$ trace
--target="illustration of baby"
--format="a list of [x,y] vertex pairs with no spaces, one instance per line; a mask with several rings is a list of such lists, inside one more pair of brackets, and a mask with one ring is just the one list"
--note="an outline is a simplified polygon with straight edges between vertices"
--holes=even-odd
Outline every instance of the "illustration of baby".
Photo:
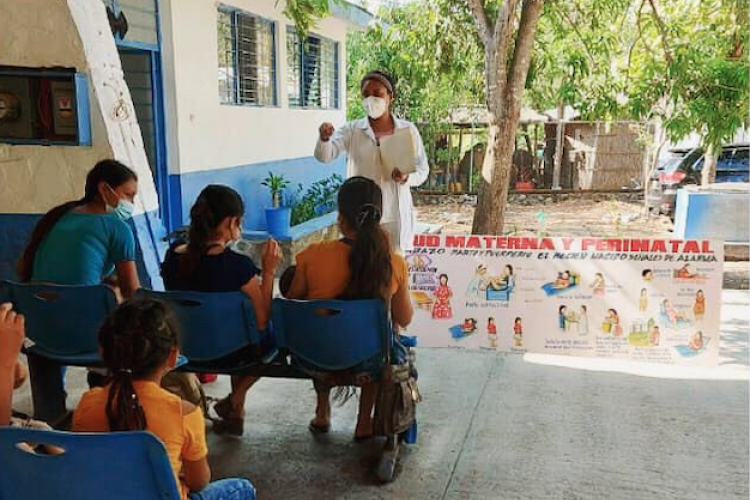
[[593,289],[593,294],[596,296],[601,296],[605,294],[606,283],[603,274],[598,272],[594,275],[594,279],[589,286]]
[[487,329],[488,337],[490,347],[498,347],[497,340],[497,328],[494,317],[488,317]]
[[639,312],[644,313],[648,310],[649,297],[648,296],[648,291],[646,288],[642,288],[640,293],[639,302]]
[[447,274],[441,274],[439,277],[439,285],[434,292],[435,300],[432,311],[432,319],[449,319],[453,317],[453,313],[450,300],[454,294],[448,284],[449,280]]
[[475,270],[475,274],[469,283],[466,294],[467,298],[481,298],[487,288],[488,281],[486,277],[487,269],[484,264],[480,264]]
[[587,306],[585,305],[581,305],[580,311],[577,318],[577,327],[579,335],[587,335],[589,329],[588,325]]
[[523,329],[522,320],[520,317],[516,317],[514,321],[513,331],[514,333],[514,343],[515,347],[523,347]]
[[705,314],[705,295],[703,290],[698,290],[696,294],[695,304],[694,305],[693,310],[695,317],[696,321],[702,321]]

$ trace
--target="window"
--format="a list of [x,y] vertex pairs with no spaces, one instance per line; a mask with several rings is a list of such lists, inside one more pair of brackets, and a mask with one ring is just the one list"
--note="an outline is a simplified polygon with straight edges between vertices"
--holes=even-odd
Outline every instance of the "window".
[[277,104],[276,85],[275,23],[244,12],[221,6],[218,11],[217,25],[218,41],[218,86],[220,101],[225,104],[233,104],[267,106],[273,106]]
[[298,107],[328,109],[339,109],[339,43],[331,40],[312,35],[308,36],[306,40],[300,40],[292,26],[287,29],[287,51],[288,73],[287,85],[290,107]]

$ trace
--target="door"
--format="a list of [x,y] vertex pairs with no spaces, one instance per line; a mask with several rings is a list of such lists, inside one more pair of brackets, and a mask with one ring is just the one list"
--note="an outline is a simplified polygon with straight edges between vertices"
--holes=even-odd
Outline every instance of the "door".
[[140,128],[147,157],[159,197],[159,208],[160,216],[166,225],[169,226],[168,215],[169,202],[166,198],[168,193],[168,181],[164,140],[162,96],[158,63],[158,53],[147,50],[128,49],[121,47],[119,51],[125,80],[128,86],[134,106],[138,123]]

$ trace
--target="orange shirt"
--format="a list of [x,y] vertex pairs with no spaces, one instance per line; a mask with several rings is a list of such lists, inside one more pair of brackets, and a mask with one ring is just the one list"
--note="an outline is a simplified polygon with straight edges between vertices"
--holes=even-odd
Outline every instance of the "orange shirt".
[[[134,388],[146,416],[147,430],[157,436],[165,445],[177,483],[180,487],[183,500],[187,498],[188,488],[179,480],[183,460],[197,461],[206,457],[208,452],[205,436],[205,424],[202,411],[198,408],[183,416],[183,404],[179,397],[168,392],[152,381],[134,381]],[[76,432],[109,432],[110,428],[106,414],[106,407],[109,391],[109,386],[101,388],[95,388],[86,392],[83,396],[74,414],[72,430]]]
[[[329,299],[338,298],[345,290],[350,281],[351,275],[348,259],[352,249],[350,245],[340,241],[326,241],[312,244],[296,255],[296,261],[297,267],[289,295],[293,298],[306,299]],[[393,272],[391,290],[391,296],[401,287],[406,287],[408,283],[408,270],[405,260],[399,255],[392,253],[391,258]]]

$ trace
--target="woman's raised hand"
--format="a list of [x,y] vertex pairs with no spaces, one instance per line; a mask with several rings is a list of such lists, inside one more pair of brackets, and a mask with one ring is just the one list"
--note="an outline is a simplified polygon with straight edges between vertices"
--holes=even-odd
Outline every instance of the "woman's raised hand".
[[283,255],[280,247],[277,241],[270,237],[266,242],[262,259],[263,271],[274,271],[282,261]]
[[332,136],[335,130],[333,125],[329,122],[325,122],[320,126],[319,131],[320,140],[325,142],[329,140]]

